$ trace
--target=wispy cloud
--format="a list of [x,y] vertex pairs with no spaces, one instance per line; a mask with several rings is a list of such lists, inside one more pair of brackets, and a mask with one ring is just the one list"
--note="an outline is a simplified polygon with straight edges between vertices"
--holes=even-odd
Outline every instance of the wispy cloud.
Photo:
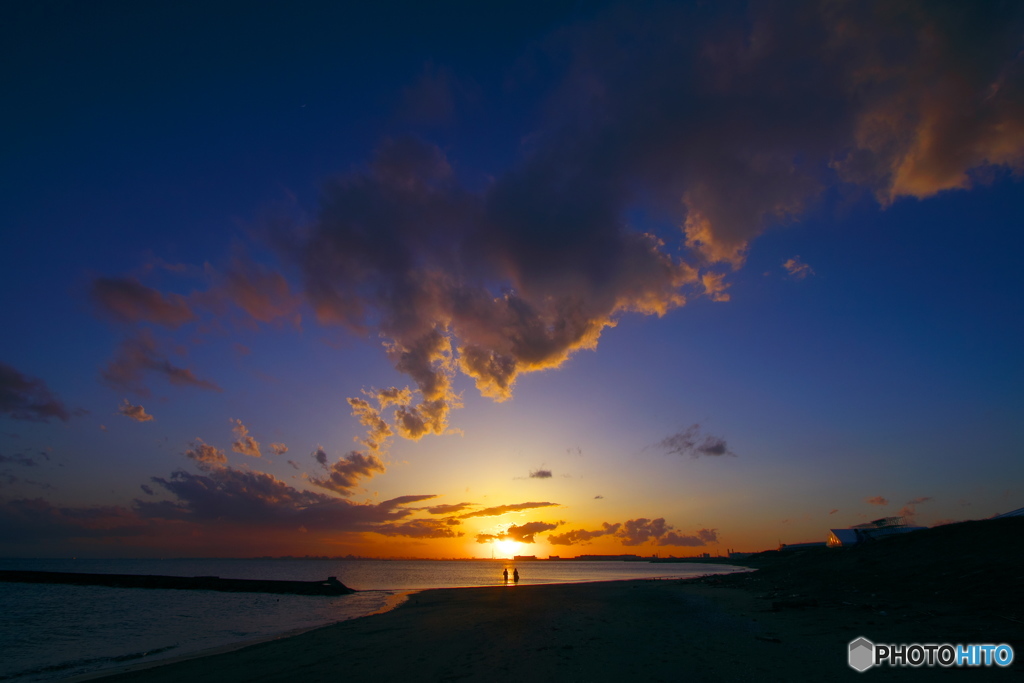
[[128,399],[124,399],[123,404],[119,406],[118,413],[135,421],[140,422],[146,422],[151,421],[155,418],[152,415],[147,413],[142,405],[134,405],[129,402]]
[[541,479],[545,479],[552,478],[553,474],[551,470],[547,469],[539,469],[530,471],[529,478]]
[[105,382],[117,389],[128,390],[143,396],[149,396],[149,390],[142,382],[144,372],[151,372],[164,377],[171,385],[188,386],[221,392],[221,388],[212,382],[198,378],[190,369],[178,367],[173,364],[158,351],[156,342],[148,330],[142,330],[139,334],[124,341],[119,348],[113,361],[102,371],[101,375]]
[[32,421],[47,422],[52,418],[67,422],[71,417],[71,413],[61,400],[51,391],[43,380],[23,374],[7,364],[0,362],[0,414],[5,414],[14,419]]
[[524,503],[504,505],[491,507],[461,515],[460,518],[464,519],[477,517],[496,516],[502,515],[511,512],[519,512],[525,510],[559,505],[558,503],[546,502],[527,502]]
[[94,301],[104,313],[120,321],[133,323],[146,322],[176,328],[195,319],[195,315],[183,296],[175,294],[165,294],[144,285],[134,278],[126,277],[99,277],[93,281],[90,293]]
[[474,503],[460,503],[458,504],[442,504],[428,507],[427,509],[431,514],[440,515],[453,515],[475,505]]
[[719,437],[701,433],[701,428],[699,424],[693,424],[684,431],[672,435],[663,439],[654,446],[670,454],[676,454],[686,456],[695,459],[704,456],[716,457],[725,455],[736,456],[729,449],[725,440]]
[[[348,401],[353,415],[357,417],[362,424],[368,428],[367,436],[362,441],[363,445],[372,452],[378,452],[385,447],[387,439],[393,435],[393,431],[381,416],[379,410],[375,408],[366,400],[362,398],[349,398]],[[392,400],[392,396],[389,392],[380,401],[381,406],[386,401]]]
[[356,451],[352,451],[331,464],[326,477],[310,477],[309,482],[344,496],[350,496],[355,490],[361,480],[373,477],[377,473],[385,472],[385,467],[382,461],[374,454],[366,454]]
[[29,467],[33,467],[38,466],[38,463],[32,458],[20,453],[8,456],[0,453],[0,464],[14,464]]
[[881,496],[877,496],[873,497],[864,499],[868,504],[875,505],[884,506],[889,504],[889,501],[885,498]]
[[807,264],[803,262],[798,254],[784,262],[782,266],[791,278],[797,280],[802,280],[809,276],[814,274],[813,269]]

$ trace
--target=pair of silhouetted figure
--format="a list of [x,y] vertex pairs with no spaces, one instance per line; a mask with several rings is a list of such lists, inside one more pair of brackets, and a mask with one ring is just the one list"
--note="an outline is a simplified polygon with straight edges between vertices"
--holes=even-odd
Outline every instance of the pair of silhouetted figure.
[[[518,570],[514,568],[513,573],[513,581],[516,585],[518,583],[520,578]],[[503,571],[503,578],[505,583],[507,584],[509,579],[509,575],[506,567]]]

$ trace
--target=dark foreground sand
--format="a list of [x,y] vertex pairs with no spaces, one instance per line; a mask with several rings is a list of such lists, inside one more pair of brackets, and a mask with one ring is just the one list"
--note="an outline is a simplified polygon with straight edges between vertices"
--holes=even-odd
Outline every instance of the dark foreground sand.
[[[1024,681],[1024,621],[1021,598],[1024,573],[1018,552],[1023,524],[1013,523],[988,530],[1005,542],[990,552],[970,553],[966,566],[960,539],[943,532],[908,543],[895,539],[879,543],[876,550],[838,551],[822,555],[759,558],[759,572],[691,581],[667,580],[436,590],[415,594],[399,609],[222,654],[213,655],[107,677],[104,681],[186,682],[287,681],[703,681],[982,680]],[[847,644],[860,635],[879,643],[1012,643],[1017,658],[1008,669],[873,669],[861,674],[847,667]],[[977,540],[979,531],[968,528],[958,532]],[[975,593],[965,596],[961,588],[974,582]],[[942,559],[956,552],[959,564]]]

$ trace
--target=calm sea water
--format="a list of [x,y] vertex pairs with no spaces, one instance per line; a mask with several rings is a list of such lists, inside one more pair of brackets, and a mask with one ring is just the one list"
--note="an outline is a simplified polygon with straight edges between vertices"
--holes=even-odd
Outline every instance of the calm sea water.
[[[470,561],[190,560],[0,560],[0,569],[187,576],[218,576],[225,578],[296,580],[322,580],[331,575],[360,592],[349,596],[324,597],[8,583],[0,582],[0,681],[32,682],[57,680],[137,663],[144,663],[288,634],[386,610],[400,603],[403,593],[420,589],[500,585],[502,568],[513,564],[496,560]],[[516,563],[522,577],[519,585],[617,580],[655,577],[680,578],[739,570],[728,565],[613,562],[538,561]]]

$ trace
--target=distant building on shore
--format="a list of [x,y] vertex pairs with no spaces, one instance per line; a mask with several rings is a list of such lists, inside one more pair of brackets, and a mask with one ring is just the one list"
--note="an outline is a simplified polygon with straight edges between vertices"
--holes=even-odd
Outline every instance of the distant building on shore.
[[517,555],[512,559],[515,561],[533,561],[538,559],[535,555],[525,556]]
[[890,536],[924,529],[925,527],[907,525],[905,517],[886,517],[845,529],[831,529],[828,536],[827,547],[845,547],[872,540],[876,540]]

